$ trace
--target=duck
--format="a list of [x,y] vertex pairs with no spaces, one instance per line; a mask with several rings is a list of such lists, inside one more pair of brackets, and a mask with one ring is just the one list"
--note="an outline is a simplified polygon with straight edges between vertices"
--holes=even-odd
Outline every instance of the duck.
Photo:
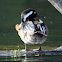
[[39,50],[42,50],[41,45],[42,47],[42,45],[45,41],[48,35],[48,29],[44,22],[40,19],[38,20],[36,20],[36,17],[43,17],[44,19],[44,16],[39,15],[36,10],[35,10],[31,8],[24,10],[21,14],[21,23],[20,24],[16,24],[15,27],[15,28],[18,32],[18,34],[23,42],[25,43],[25,50],[28,51],[28,49],[27,45],[30,44],[40,44]]

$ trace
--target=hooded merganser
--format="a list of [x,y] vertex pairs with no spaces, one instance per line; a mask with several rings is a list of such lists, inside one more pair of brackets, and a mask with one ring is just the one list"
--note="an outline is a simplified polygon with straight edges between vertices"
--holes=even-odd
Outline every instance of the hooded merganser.
[[[21,20],[22,18],[21,24],[18,25],[18,23],[15,27],[18,32],[18,34],[22,40],[25,44],[25,49],[28,50],[27,45],[28,44],[42,44],[46,39],[48,34],[48,30],[46,26],[43,21],[39,19],[40,20],[35,20],[36,14],[38,16],[36,11],[33,9],[28,9],[24,11],[23,11],[21,15]],[[39,49],[40,51],[41,49],[41,45]],[[42,15],[42,17],[43,17],[43,16]]]
[[45,16],[42,16],[37,13],[36,10],[35,10],[31,8],[24,10],[21,14],[21,22],[31,21],[35,21],[35,17],[41,17],[45,18]]

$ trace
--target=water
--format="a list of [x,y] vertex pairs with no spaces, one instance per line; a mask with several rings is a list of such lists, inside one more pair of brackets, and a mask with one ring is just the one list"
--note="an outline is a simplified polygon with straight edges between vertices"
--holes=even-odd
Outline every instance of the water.
[[12,0],[0,0],[0,45],[22,45],[23,43],[18,36],[16,32],[17,32],[15,29],[15,25],[18,24],[20,24],[21,20],[21,19],[20,15],[22,11],[26,9],[31,8],[35,9],[38,13],[38,14],[43,15],[47,18],[39,18],[44,21],[44,22],[47,26],[49,31],[48,33],[48,37],[46,41],[43,45],[50,46],[58,46],[62,45],[62,26],[61,28],[62,24],[62,15],[50,4],[51,3],[47,1],[49,0],[17,0],[19,1],[15,0],[16,1]]
[[[20,18],[20,13],[24,10],[28,8],[32,8],[36,9],[39,14],[41,15],[45,15],[47,17],[45,19],[41,18],[45,23],[47,26],[49,30],[49,32],[48,37],[46,41],[43,45],[48,46],[61,46],[62,44],[62,26],[61,28],[62,24],[62,15],[47,1],[49,0],[14,0],[16,1],[12,0],[0,0],[0,8],[1,6],[0,11],[0,45],[2,45],[5,47],[7,46],[4,46],[5,45],[22,45],[23,44],[20,39],[16,33],[16,32],[15,28],[14,28],[17,23],[20,23],[21,19]],[[62,62],[62,56],[58,55],[54,56],[56,55],[44,55],[42,56],[22,56],[16,57],[12,56],[0,56],[0,61],[13,61],[28,62]],[[0,49],[3,49],[1,46]],[[1,52],[0,54],[1,55]]]
[[24,56],[26,57],[22,56],[18,57],[14,58],[16,57],[6,56],[0,56],[0,61],[14,61],[27,62],[62,62],[62,56],[51,56],[47,55],[49,56],[44,55],[42,56]]

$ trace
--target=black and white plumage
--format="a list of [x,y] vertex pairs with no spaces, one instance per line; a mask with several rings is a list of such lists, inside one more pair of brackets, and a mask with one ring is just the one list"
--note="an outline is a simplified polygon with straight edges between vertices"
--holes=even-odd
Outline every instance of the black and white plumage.
[[[27,44],[42,44],[46,39],[48,35],[48,30],[47,27],[45,25],[42,20],[39,19],[39,21],[34,19],[36,16],[35,14],[31,14],[32,12],[31,12],[32,10],[29,12],[27,10],[25,12],[22,13],[23,15],[22,16],[24,16],[24,17],[21,17],[23,19],[22,21],[21,24],[18,25],[18,24],[15,27],[18,32],[18,34],[22,40],[25,43],[25,48],[26,50],[29,49],[27,48]],[[27,13],[25,15],[23,13],[28,12],[28,15],[26,16]],[[40,46],[39,51],[41,49],[41,46]],[[31,14],[30,16],[29,14]],[[27,17],[26,19],[25,17]],[[34,12],[36,12],[34,11]],[[30,9],[29,9],[30,10]],[[36,13],[37,14],[37,13]],[[29,16],[28,15],[29,15]],[[34,15],[34,16],[33,15]],[[25,18],[25,19],[24,19]]]
[[[43,21],[39,22],[41,21],[34,21],[34,25],[32,21],[28,21],[25,23],[21,23],[20,25],[16,25],[16,30],[17,30],[20,37],[25,44],[42,44],[46,39],[48,34],[48,30],[46,26],[44,25]],[[35,29],[35,27],[36,27],[36,28]]]
[[[39,21],[34,21],[34,25],[32,21],[27,21],[24,25],[23,23],[21,24],[21,28],[25,35],[26,35],[26,37],[25,36],[24,43],[28,44],[31,43],[31,44],[38,44],[39,43],[39,44],[42,44],[44,41],[46,39],[47,35],[45,33],[46,32],[46,28],[42,20],[42,22],[39,22]],[[22,38],[21,39],[23,40]],[[21,36],[22,37],[22,36]]]
[[21,22],[25,22],[29,20],[30,21],[34,21],[36,17],[41,17],[45,18],[45,16],[42,16],[37,13],[36,10],[35,10],[31,8],[24,10],[21,14]]

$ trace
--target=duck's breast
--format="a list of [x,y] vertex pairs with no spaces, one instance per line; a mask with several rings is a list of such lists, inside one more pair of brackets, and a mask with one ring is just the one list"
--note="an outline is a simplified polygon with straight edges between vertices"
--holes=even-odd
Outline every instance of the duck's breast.
[[[42,30],[41,30],[37,32],[37,30],[35,33],[35,27],[33,23],[34,22],[29,22],[25,24],[24,28],[22,28],[22,32],[24,32],[22,34],[26,34],[22,37],[22,35],[21,35],[21,39],[24,41],[22,42],[29,44],[29,43],[34,44],[38,44],[38,43],[42,44],[46,39],[47,36],[43,35]],[[46,31],[45,32],[46,34]]]

